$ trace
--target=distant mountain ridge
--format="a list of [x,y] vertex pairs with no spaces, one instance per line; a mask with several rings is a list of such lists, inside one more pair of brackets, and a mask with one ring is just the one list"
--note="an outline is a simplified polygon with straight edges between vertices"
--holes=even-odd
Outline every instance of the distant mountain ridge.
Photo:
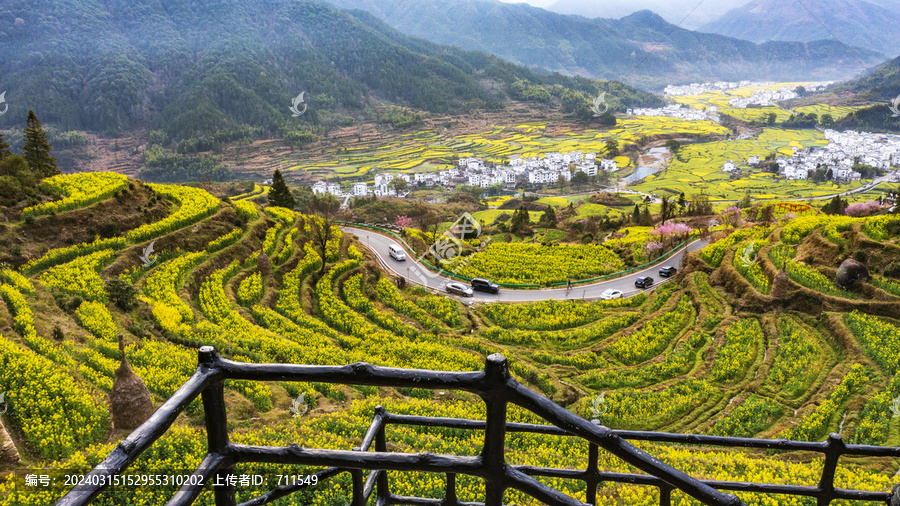
[[726,13],[718,19],[701,26],[698,30],[759,42],[770,41],[809,41],[835,38],[847,44],[881,52],[891,57],[900,55],[900,3],[896,0],[883,0],[876,2],[865,0],[830,0],[822,2],[788,2],[781,0],[754,0]]
[[[618,106],[662,103],[658,97],[622,85],[561,76],[542,75],[483,53],[470,52],[406,36],[360,11],[355,15],[319,2],[289,0],[222,0],[214,2],[135,0],[78,0],[38,2],[10,0],[0,5],[0,91],[5,90],[9,111],[0,118],[0,129],[22,125],[28,109],[35,109],[41,121],[68,129],[114,132],[137,128],[151,129],[150,140],[163,146],[190,139],[200,139],[181,148],[199,152],[248,135],[269,136],[326,125],[341,125],[354,122],[350,114],[376,116],[373,105],[386,103],[443,114],[478,109],[499,110],[508,99],[509,86],[518,79],[545,86],[559,85],[592,96],[602,89],[617,89]],[[304,91],[303,116],[293,117],[289,109],[293,98]]]
[[630,84],[660,89],[666,84],[719,80],[832,80],[852,77],[883,61],[885,57],[879,53],[861,48],[851,48],[835,41],[755,43],[714,34],[695,32],[677,27],[650,11],[640,11],[620,19],[590,19],[580,16],[559,14],[525,4],[502,3],[495,0],[405,0],[398,9],[396,0],[320,0],[344,8],[358,8],[370,13],[406,34],[470,50],[483,51],[511,61],[546,70],[597,78],[621,80]]
[[669,22],[690,30],[694,30],[703,25],[717,19],[728,11],[748,2],[750,0],[718,0],[714,2],[703,2],[698,4],[697,0],[672,0],[663,4],[653,0],[626,0],[594,2],[585,2],[581,0],[558,0],[545,8],[555,13],[580,15],[589,18],[604,18],[619,19],[640,10],[652,10],[663,17]]

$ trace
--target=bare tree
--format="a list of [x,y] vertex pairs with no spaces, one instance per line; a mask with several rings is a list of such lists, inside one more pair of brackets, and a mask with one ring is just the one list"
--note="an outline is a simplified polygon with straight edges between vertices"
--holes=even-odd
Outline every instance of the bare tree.
[[313,216],[310,220],[311,241],[322,259],[320,274],[324,274],[327,261],[327,248],[328,244],[333,238],[333,230],[335,219],[340,203],[337,198],[329,194],[319,196],[315,196],[310,200],[307,211]]
[[428,240],[428,244],[426,244],[426,248],[435,243],[440,235],[440,226],[444,219],[442,215],[433,209],[427,209],[416,217],[416,221]]

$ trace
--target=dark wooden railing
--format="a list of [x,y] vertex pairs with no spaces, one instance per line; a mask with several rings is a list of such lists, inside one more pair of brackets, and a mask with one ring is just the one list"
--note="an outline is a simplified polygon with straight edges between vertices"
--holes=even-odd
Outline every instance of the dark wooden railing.
[[[352,506],[365,506],[374,494],[376,505],[469,506],[502,506],[505,490],[516,489],[548,505],[571,506],[586,504],[540,482],[534,477],[552,477],[585,481],[587,502],[595,504],[597,487],[605,481],[658,487],[661,506],[671,504],[671,492],[677,489],[708,505],[740,505],[742,500],[721,490],[814,497],[820,506],[839,498],[885,503],[893,498],[888,492],[835,489],[833,476],[842,455],[900,457],[900,448],[844,444],[836,433],[822,443],[615,430],[587,421],[518,383],[509,373],[506,360],[501,354],[488,356],[484,371],[454,372],[389,368],[360,363],[343,366],[240,363],[221,358],[211,346],[199,349],[199,365],[195,374],[140,427],[123,440],[88,476],[109,476],[123,473],[137,457],[166,432],[186,406],[199,395],[205,411],[209,452],[194,473],[197,482],[207,483],[217,478],[226,485],[213,487],[217,506],[236,506],[235,486],[220,478],[234,473],[235,464],[250,462],[329,467],[317,473],[317,483],[345,472],[352,477]],[[297,445],[271,447],[235,444],[229,439],[224,398],[224,380],[297,381],[406,388],[418,388],[467,391],[479,395],[486,404],[486,421],[401,415],[378,408],[360,446],[349,451],[303,448]],[[819,484],[812,486],[697,480],[632,445],[629,440],[716,446],[821,452],[825,460]],[[587,469],[565,469],[507,464],[504,451],[506,432],[547,434],[583,438],[589,445]],[[484,445],[479,456],[398,453],[386,451],[385,427],[391,424],[484,431]],[[393,495],[390,491],[389,471],[446,474],[446,494],[444,500]],[[88,505],[104,491],[110,479],[88,479],[59,499],[58,506]],[[478,476],[486,482],[483,503],[462,503],[456,496],[456,475]],[[598,458],[601,447],[647,474],[606,472],[598,469]],[[307,487],[308,483],[284,484],[241,505],[264,505]],[[551,425],[506,422],[506,409],[511,402],[547,420]],[[167,502],[171,506],[191,504],[205,488],[187,483]]]

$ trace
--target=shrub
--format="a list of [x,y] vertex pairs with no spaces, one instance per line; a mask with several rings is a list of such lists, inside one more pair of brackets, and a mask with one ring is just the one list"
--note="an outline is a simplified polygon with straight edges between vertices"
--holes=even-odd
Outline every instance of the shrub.
[[105,288],[111,302],[124,311],[129,311],[135,307],[137,303],[137,290],[132,284],[125,280],[120,278],[113,278],[106,282]]

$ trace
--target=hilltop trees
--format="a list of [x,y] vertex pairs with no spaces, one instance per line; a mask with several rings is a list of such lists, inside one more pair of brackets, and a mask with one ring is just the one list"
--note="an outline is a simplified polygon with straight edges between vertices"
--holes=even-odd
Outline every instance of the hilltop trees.
[[408,184],[405,179],[398,177],[394,177],[388,184],[388,188],[398,193],[398,194],[407,192],[409,188]]
[[588,184],[590,181],[589,177],[584,171],[579,171],[573,174],[571,182],[573,186],[582,186]]
[[548,205],[546,209],[539,219],[539,225],[548,228],[555,228],[557,224],[557,218],[555,210],[552,205]]
[[40,179],[60,174],[56,159],[50,155],[51,146],[46,133],[36,117],[34,111],[30,110],[28,114],[26,127],[24,130],[24,139],[22,149],[24,158],[34,174]]
[[842,199],[838,196],[834,196],[829,202],[822,207],[822,211],[826,214],[833,215],[844,215],[846,207],[848,207],[848,203],[846,199]]
[[605,142],[606,153],[608,157],[615,157],[620,154],[618,141],[614,139],[610,139]]
[[12,205],[22,197],[23,193],[27,193],[32,190],[36,186],[37,180],[32,173],[23,157],[19,155],[9,155],[0,159],[0,195],[3,205]]
[[510,231],[514,234],[519,234],[526,230],[530,223],[530,216],[526,206],[520,206],[513,214],[512,218],[510,220]]
[[10,148],[9,144],[4,141],[2,133],[0,133],[0,161],[13,154],[9,149]]
[[689,209],[686,214],[689,216],[704,216],[713,214],[712,204],[709,201],[708,195],[700,193],[702,194],[698,194],[692,195]]
[[663,196],[661,206],[661,220],[664,225],[669,219],[675,216],[676,212],[675,204],[672,202],[670,202],[668,196]]
[[280,170],[275,170],[271,189],[268,195],[268,202],[270,206],[282,207],[293,210],[296,205],[296,201],[285,182]]
[[44,130],[33,111],[29,111],[22,148],[23,155],[12,154],[8,143],[0,136],[0,196],[3,200],[3,205],[11,205],[20,200],[25,196],[35,196],[36,185],[44,178],[60,174],[55,157],[50,156],[51,145]]
[[665,142],[665,147],[671,151],[673,155],[677,155],[680,150],[682,146],[678,140],[670,139]]

